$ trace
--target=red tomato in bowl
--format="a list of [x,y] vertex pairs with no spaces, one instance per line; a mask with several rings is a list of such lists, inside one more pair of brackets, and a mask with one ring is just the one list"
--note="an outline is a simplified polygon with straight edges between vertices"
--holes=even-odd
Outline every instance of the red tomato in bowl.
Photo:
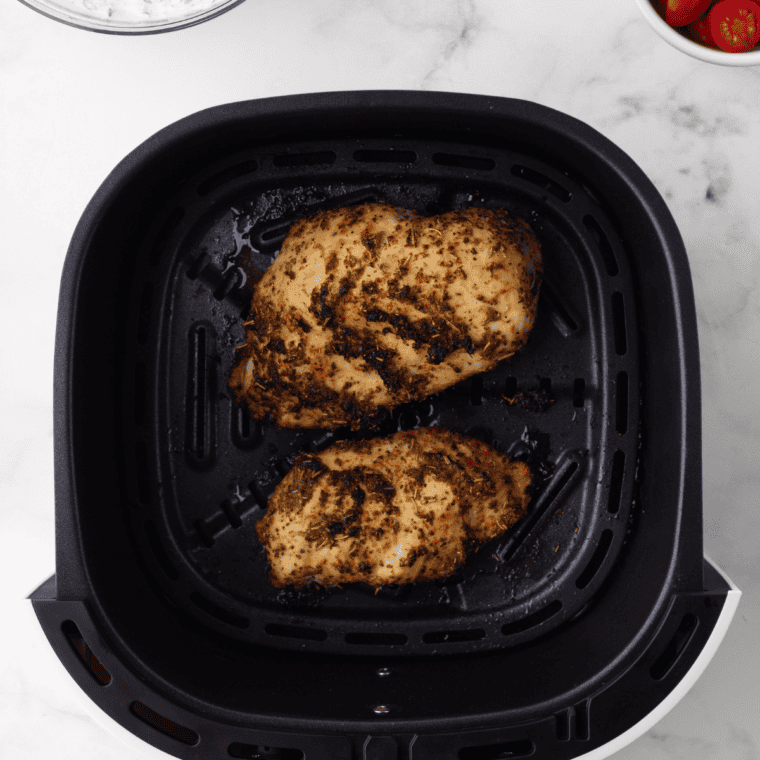
[[715,42],[722,50],[736,53],[745,52],[753,48],[760,40],[760,6],[753,0],[720,0],[710,11],[708,15],[708,23]]
[[686,31],[691,39],[704,45],[711,48],[718,49],[711,32],[708,20],[708,14],[704,14],[700,19],[689,24]]
[[649,0],[660,18],[665,22],[665,14],[666,0]]
[[684,26],[695,21],[707,11],[713,0],[667,0],[666,11],[666,21],[670,26],[677,27]]

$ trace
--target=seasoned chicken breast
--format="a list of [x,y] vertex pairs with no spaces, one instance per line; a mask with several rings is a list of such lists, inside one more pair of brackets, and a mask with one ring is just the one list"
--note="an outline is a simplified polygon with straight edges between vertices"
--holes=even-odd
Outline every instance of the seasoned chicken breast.
[[300,588],[312,580],[327,587],[359,580],[374,586],[447,578],[463,563],[468,550],[502,534],[525,514],[530,498],[527,492],[533,475],[523,462],[513,462],[481,441],[444,429],[433,427],[400,432],[384,438],[337,443],[319,454],[301,454],[270,498],[265,517],[256,524],[257,537],[266,547],[272,585],[279,588],[290,585]]
[[528,225],[501,210],[465,209],[427,218],[380,202],[319,213],[292,226],[279,255],[255,287],[246,336],[228,383],[239,399],[247,402],[253,416],[285,428],[325,428],[373,426],[380,411],[429,396],[470,376],[491,369],[525,344],[534,321],[542,271],[540,245]]

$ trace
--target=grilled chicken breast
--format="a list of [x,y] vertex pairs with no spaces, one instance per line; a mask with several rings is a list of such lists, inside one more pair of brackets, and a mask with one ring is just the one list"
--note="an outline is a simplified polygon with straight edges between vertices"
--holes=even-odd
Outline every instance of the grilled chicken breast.
[[300,588],[312,580],[327,587],[361,580],[376,587],[449,577],[462,564],[468,551],[503,533],[524,515],[530,498],[527,491],[533,475],[523,462],[514,462],[480,441],[445,429],[434,427],[400,432],[384,438],[338,442],[319,454],[301,454],[271,496],[265,517],[256,524],[257,537],[266,547],[272,585],[279,588],[290,585]]
[[523,346],[534,323],[542,270],[540,246],[529,225],[508,215],[505,210],[465,209],[427,218],[380,202],[319,213],[292,226],[277,258],[255,287],[245,339],[229,381],[239,400],[247,402],[253,416],[285,428],[325,428],[374,426],[382,410],[429,396],[470,376],[491,369]]

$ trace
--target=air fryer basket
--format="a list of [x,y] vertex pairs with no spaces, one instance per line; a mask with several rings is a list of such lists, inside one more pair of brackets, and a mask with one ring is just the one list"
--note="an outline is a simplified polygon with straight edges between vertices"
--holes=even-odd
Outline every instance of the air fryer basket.
[[[327,93],[240,103],[202,111],[159,132],[119,164],[89,205],[72,240],[62,282],[56,355],[56,577],[38,591],[35,609],[60,659],[75,668],[86,662],[88,693],[108,692],[112,715],[129,730],[178,757],[377,758],[576,756],[606,742],[669,692],[696,657],[720,612],[725,584],[702,558],[699,364],[693,294],[682,240],[660,196],[632,161],[600,135],[569,116],[523,101],[439,93]],[[226,386],[254,283],[274,259],[290,223],[317,210],[380,199],[430,215],[465,206],[503,207],[528,221],[542,242],[545,275],[537,321],[527,346],[499,368],[388,415],[381,431],[285,431],[251,420]],[[320,451],[338,439],[379,435],[420,426],[441,424],[529,462],[539,480],[528,516],[504,536],[485,545],[450,580],[374,589],[359,584],[321,591],[278,591],[269,584],[266,556],[253,531],[271,493],[300,451]],[[125,711],[112,702],[116,691],[133,694]],[[525,408],[507,403],[519,391],[534,401]]]

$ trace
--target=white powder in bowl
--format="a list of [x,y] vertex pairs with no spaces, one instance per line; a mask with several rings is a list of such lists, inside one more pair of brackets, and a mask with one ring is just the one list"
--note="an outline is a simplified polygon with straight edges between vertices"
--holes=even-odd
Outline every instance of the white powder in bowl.
[[78,12],[92,18],[114,23],[147,23],[182,19],[227,3],[230,0],[57,0],[56,5],[66,6],[69,11]]

